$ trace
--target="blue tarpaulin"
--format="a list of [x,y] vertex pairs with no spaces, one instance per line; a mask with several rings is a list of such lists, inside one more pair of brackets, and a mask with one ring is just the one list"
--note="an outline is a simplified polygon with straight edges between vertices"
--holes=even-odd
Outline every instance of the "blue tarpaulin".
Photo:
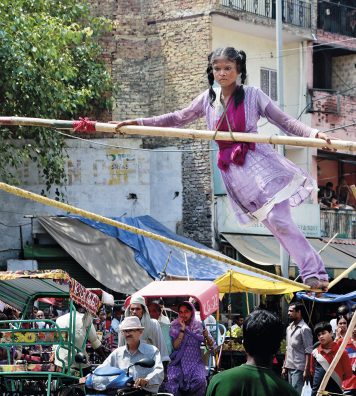
[[301,299],[314,301],[324,303],[339,303],[343,302],[356,303],[356,291],[354,291],[344,295],[340,295],[329,293],[323,293],[322,297],[317,297],[313,294],[309,295],[308,293],[304,292],[298,292],[296,293],[297,299]]
[[[226,273],[229,269],[233,269],[237,272],[261,278],[268,278],[250,271],[238,268],[201,255],[186,251],[146,237],[109,225],[78,216],[71,216],[100,231],[110,236],[118,239],[125,244],[131,247],[135,252],[135,259],[139,265],[145,269],[149,275],[156,279],[160,277],[160,274],[164,269],[169,256],[170,258],[165,272],[169,275],[180,277],[187,277],[184,252],[186,253],[188,266],[189,276],[191,279],[202,280],[214,280]],[[151,217],[147,215],[138,217],[127,217],[111,218],[114,220],[184,243],[201,249],[210,250],[216,253],[218,252],[192,240],[176,234]]]

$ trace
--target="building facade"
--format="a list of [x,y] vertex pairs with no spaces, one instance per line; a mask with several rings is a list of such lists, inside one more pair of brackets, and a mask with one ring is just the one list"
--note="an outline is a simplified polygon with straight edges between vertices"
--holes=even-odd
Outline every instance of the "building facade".
[[[116,24],[107,54],[112,63],[113,75],[121,89],[115,99],[117,106],[113,115],[114,120],[151,116],[173,111],[187,106],[194,97],[207,88],[206,69],[208,54],[217,47],[233,46],[247,52],[247,84],[259,87],[277,102],[276,10],[275,0],[237,0],[121,1],[116,4],[109,0],[103,3],[113,7],[107,14]],[[314,127],[326,130],[342,125],[349,125],[330,134],[347,140],[355,140],[354,111],[355,105],[354,77],[355,35],[354,16],[355,8],[329,2],[282,0],[284,92],[284,111]],[[215,164],[215,153],[207,150],[216,147],[208,142],[171,140],[182,152],[182,234],[242,259],[238,245],[224,239],[223,234],[268,235],[268,231],[262,226],[242,230],[235,221]],[[308,202],[294,211],[293,216],[300,227],[308,237],[330,237],[336,234],[344,238],[355,238],[355,212],[320,211],[316,192]],[[323,177],[335,177],[335,188],[341,176],[346,175],[348,184],[355,184],[355,163],[353,153],[340,153],[330,158],[330,153],[310,148],[286,147],[285,155],[295,163],[312,174],[322,188],[326,182]],[[144,138],[145,147],[164,147],[168,142],[163,139]],[[274,126],[261,119],[259,133],[272,134],[279,132]],[[204,129],[204,119],[191,126]],[[97,12],[104,9],[102,0]]]

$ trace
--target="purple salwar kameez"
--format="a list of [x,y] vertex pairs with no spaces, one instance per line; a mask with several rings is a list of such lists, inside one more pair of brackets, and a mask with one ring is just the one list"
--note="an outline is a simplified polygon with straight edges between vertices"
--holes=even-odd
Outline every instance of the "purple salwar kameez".
[[[207,382],[206,381],[206,372],[205,365],[202,359],[201,349],[201,345],[204,340],[202,323],[195,319],[195,310],[193,305],[189,303],[193,310],[191,322],[186,326],[184,336],[179,348],[170,355],[171,361],[168,366],[167,373],[167,383],[165,389],[168,392],[178,396],[180,390],[196,396],[204,396],[206,391]],[[178,337],[181,326],[178,318],[171,323],[170,335],[173,341]]]
[[[237,161],[233,158],[224,166],[220,166],[220,160],[230,153],[223,145],[219,144],[220,151],[218,157],[218,163],[231,205],[240,224],[246,225],[259,221],[264,223],[285,248],[298,266],[303,280],[314,277],[326,281],[328,277],[319,254],[314,250],[294,223],[290,215],[289,206],[296,206],[300,204],[317,188],[315,182],[310,175],[282,156],[269,144],[256,143],[249,147],[244,153],[243,161]],[[291,117],[279,109],[267,95],[257,88],[244,86],[245,96],[243,104],[244,118],[242,123],[233,111],[234,107],[230,106],[227,111],[227,115],[232,131],[251,133],[257,133],[257,123],[260,117],[265,117],[272,123],[289,135],[294,135],[302,137],[314,137],[318,131],[307,126]],[[139,124],[148,126],[181,127],[201,117],[205,116],[207,124],[209,130],[216,130],[224,110],[220,100],[220,89],[216,89],[217,97],[214,106],[210,105],[208,89],[192,101],[188,107],[182,110],[160,116],[137,120]],[[240,128],[244,124],[244,131]]]

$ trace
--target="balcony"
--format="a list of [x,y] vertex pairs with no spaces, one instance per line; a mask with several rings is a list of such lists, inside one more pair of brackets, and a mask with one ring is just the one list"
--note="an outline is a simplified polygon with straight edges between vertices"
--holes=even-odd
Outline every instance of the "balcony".
[[325,31],[352,37],[356,37],[356,8],[345,5],[338,3],[326,1],[318,1],[318,13],[317,28]]
[[320,210],[320,220],[321,236],[331,238],[337,233],[337,238],[356,239],[356,210],[337,210]]
[[[303,1],[293,0],[282,0],[282,19],[284,23],[295,26],[307,29],[311,29],[311,4]],[[276,9],[275,0],[221,0],[221,4],[232,9],[249,13],[262,17],[272,19],[276,19]]]

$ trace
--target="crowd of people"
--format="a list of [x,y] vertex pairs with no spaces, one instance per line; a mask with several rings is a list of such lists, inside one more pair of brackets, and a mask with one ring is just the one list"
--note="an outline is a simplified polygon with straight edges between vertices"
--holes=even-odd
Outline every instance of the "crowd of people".
[[[312,396],[316,396],[322,380],[339,347],[345,336],[349,324],[356,307],[354,304],[350,311],[347,306],[343,305],[338,308],[338,316],[329,322],[325,321],[320,322],[314,326],[314,332],[303,319],[303,315],[304,305],[300,303],[294,303],[289,306],[288,315],[291,322],[286,331],[286,345],[287,345],[283,367],[282,374],[296,391],[300,396],[305,382],[310,382],[312,386]],[[356,326],[346,348],[327,385],[326,390],[335,394],[356,395],[356,378],[355,374],[356,366]]]
[[[339,307],[337,317],[329,322],[322,321],[314,326],[314,333],[303,319],[304,304],[292,303],[288,311],[290,323],[286,330],[280,319],[274,314],[265,310],[257,309],[245,319],[241,315],[233,326],[242,327],[244,345],[248,361],[241,366],[230,369],[213,376],[208,387],[206,367],[202,358],[201,345],[204,344],[213,351],[217,344],[214,339],[197,318],[194,305],[188,301],[182,302],[178,307],[178,317],[170,323],[169,318],[162,313],[162,308],[158,301],[145,302],[142,296],[133,296],[122,317],[119,327],[120,346],[103,364],[115,364],[118,351],[125,351],[129,335],[124,331],[129,319],[136,316],[141,343],[156,346],[155,352],[152,356],[157,359],[156,353],[158,350],[163,369],[161,389],[174,395],[186,394],[191,395],[267,395],[277,392],[283,395],[302,395],[303,385],[311,383],[312,396],[316,395],[323,377],[338,349],[345,335],[356,306],[350,310],[345,306]],[[325,389],[336,394],[356,395],[356,327],[340,360]],[[272,368],[273,356],[279,351],[281,340],[286,337],[287,346],[282,371],[279,377]],[[168,337],[163,336],[163,327],[168,329]],[[151,380],[148,376],[147,383],[143,382],[145,387]]]
[[343,177],[339,179],[339,183],[335,190],[334,185],[331,181],[327,182],[324,186],[319,187],[318,195],[318,199],[321,209],[342,209],[351,210],[355,209],[353,205],[353,195],[352,191],[345,178]]
[[[160,390],[175,395],[254,395],[258,396],[271,395],[277,391],[281,395],[301,395],[306,384],[311,383],[311,395],[316,396],[325,373],[345,336],[356,305],[350,309],[345,304],[339,307],[335,318],[328,322],[323,321],[315,325],[313,331],[303,319],[304,304],[293,302],[288,308],[289,325],[286,329],[278,316],[264,309],[256,308],[246,319],[239,315],[233,323],[229,323],[231,332],[237,327],[242,329],[242,338],[247,360],[245,364],[224,371],[209,378],[202,350],[214,351],[217,346],[217,337],[212,335],[213,331],[209,332],[196,313],[194,301],[183,301],[175,307],[177,318],[166,317],[163,301],[155,300],[146,301],[141,295],[133,295],[126,306],[103,307],[95,318],[86,324],[84,310],[76,304],[75,342],[79,349],[88,335],[88,345],[100,358],[101,366],[111,366],[125,369],[143,357],[153,359],[155,363],[152,368],[134,366],[131,373],[138,388],[137,395],[151,395]],[[356,395],[356,326],[344,352],[325,389],[333,394]],[[34,306],[30,318],[35,320],[31,326],[40,329],[50,328],[55,323],[61,328],[69,327],[70,314],[65,309],[57,310],[53,305],[41,310]],[[272,367],[283,338],[287,338],[285,357],[280,375]],[[63,349],[55,353],[56,345],[52,351],[52,362],[60,369],[67,363],[68,351]],[[92,362],[92,356],[87,356],[87,363],[74,363],[73,370],[80,366],[85,374],[90,372],[89,367]],[[7,309],[6,313],[1,313],[1,320],[18,319],[18,313]],[[24,359],[23,351],[17,350],[17,359]]]

